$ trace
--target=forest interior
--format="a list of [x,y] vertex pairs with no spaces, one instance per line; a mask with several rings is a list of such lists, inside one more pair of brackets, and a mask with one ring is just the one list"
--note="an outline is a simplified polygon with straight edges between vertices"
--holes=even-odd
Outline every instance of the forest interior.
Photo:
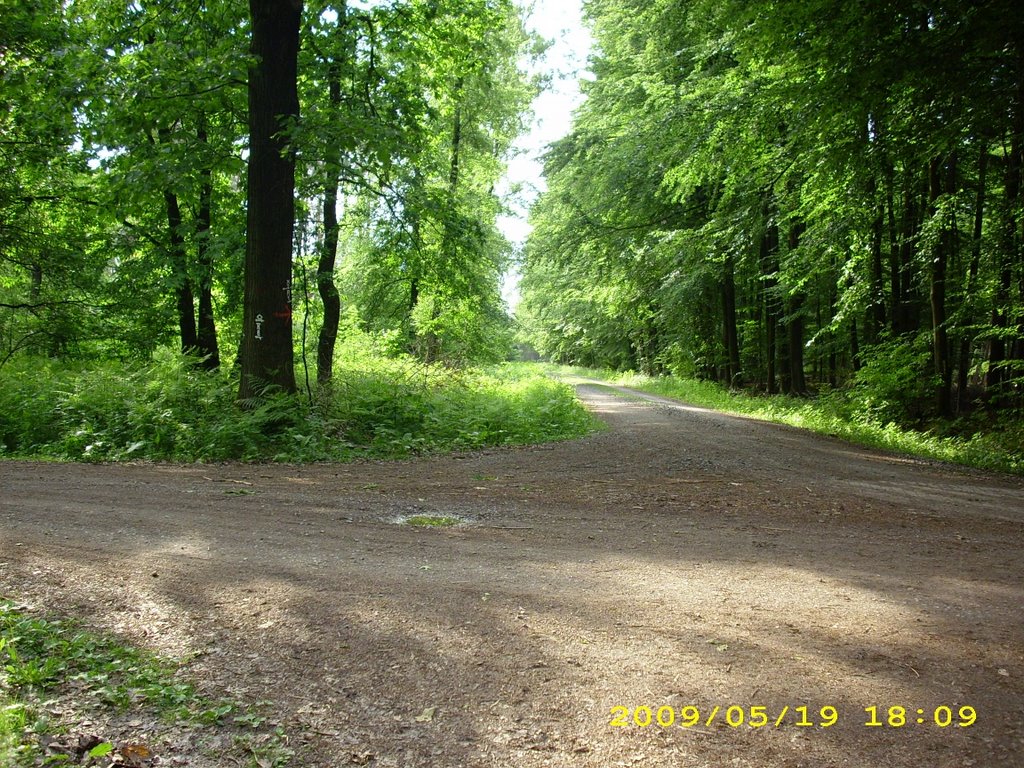
[[[1024,17],[1011,0],[582,0],[578,10],[592,40],[580,72],[558,72],[536,20],[556,7],[548,0],[250,0],[248,7],[227,1],[0,0],[0,396],[0,766],[527,766],[989,767],[1024,765]],[[567,131],[538,151],[538,179],[508,181],[543,94],[563,78],[579,83]],[[528,235],[518,242],[505,223],[528,209]]]

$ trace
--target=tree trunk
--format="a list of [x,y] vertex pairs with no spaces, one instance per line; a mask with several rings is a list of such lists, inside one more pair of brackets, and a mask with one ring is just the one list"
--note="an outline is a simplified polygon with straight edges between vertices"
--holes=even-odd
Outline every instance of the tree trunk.
[[[1005,155],[1004,173],[1005,200],[1000,225],[1000,248],[998,281],[992,314],[993,337],[990,343],[986,387],[997,402],[1006,402],[1006,382],[1012,377],[1008,362],[1021,351],[1009,336],[1012,314],[1011,297],[1014,267],[1018,269],[1024,278],[1024,253],[1021,248],[1020,222],[1019,216],[1024,168],[1024,50],[1016,39],[1017,77],[1016,102],[1011,105],[1013,116],[1008,143],[1004,140]],[[1024,284],[1020,288],[1024,294]]]
[[[951,377],[950,352],[947,327],[946,287],[947,267],[950,254],[950,232],[946,222],[942,222],[939,241],[934,249],[930,274],[930,290],[929,294],[931,313],[934,369],[939,378],[936,400],[940,415],[944,417],[951,415]],[[937,215],[937,201],[943,191],[942,173],[944,164],[940,158],[933,158],[929,165],[930,206],[932,215]],[[955,160],[951,160],[948,173],[955,176]]]
[[778,270],[777,256],[778,244],[778,232],[775,224],[768,224],[761,238],[760,259],[764,300],[766,343],[765,359],[766,367],[766,394],[776,394],[778,389],[776,360],[778,356],[777,329],[779,324],[779,312],[776,275]]
[[[337,213],[337,206],[339,194],[340,156],[337,145],[331,142],[325,162],[327,175],[323,198],[323,218],[324,234],[317,272],[317,287],[323,306],[324,315],[318,338],[317,359],[317,382],[323,386],[331,380],[333,372],[333,362],[340,320],[341,305],[339,293],[334,280],[334,275],[339,237]],[[340,119],[340,108],[342,100],[340,64],[333,60],[328,69],[329,99],[335,119]],[[346,16],[346,5],[343,1],[339,6],[339,29],[344,27]]]
[[300,0],[249,0],[252,26],[251,52],[255,60],[250,69],[248,89],[250,145],[247,193],[248,197],[243,328],[242,334],[240,400],[250,400],[270,384],[286,392],[295,392],[292,328],[291,280],[294,215],[295,161],[284,132],[298,115],[297,62],[302,4]]
[[339,292],[334,281],[334,273],[339,236],[337,214],[336,210],[339,190],[338,176],[334,172],[328,180],[323,199],[324,234],[323,245],[318,263],[317,280],[317,288],[323,304],[323,319],[318,338],[317,369],[317,382],[322,385],[326,384],[331,380],[333,372],[333,362],[340,320],[341,305]]
[[[200,284],[197,343],[197,348],[203,359],[203,366],[208,370],[216,370],[220,363],[212,294],[213,275],[212,260],[209,247],[211,228],[213,188],[212,169],[206,165],[200,172],[201,179],[199,195],[199,204],[196,223],[197,251]],[[196,137],[200,143],[206,144],[207,140],[205,116],[201,115]]]
[[[903,211],[902,216],[897,269],[898,275],[900,303],[893,325],[895,334],[899,335],[917,331],[920,326],[920,299],[915,284],[915,265],[917,241],[922,221],[921,217],[923,206],[918,204],[920,179],[914,171],[907,169],[905,173]],[[927,193],[927,179],[925,179],[925,190]]]
[[[455,84],[454,92],[455,102],[451,137],[447,208],[445,214],[441,246],[441,255],[446,269],[459,269],[459,245],[455,226],[458,213],[458,192],[460,180],[460,171],[463,125],[461,100],[462,96],[463,82],[461,78]],[[421,353],[425,362],[434,362],[442,357],[441,340],[432,328],[424,338]],[[440,297],[435,289],[431,309],[431,320],[436,320],[440,315],[442,308]]]
[[723,279],[723,322],[724,338],[727,354],[728,363],[727,367],[728,385],[735,386],[742,383],[742,375],[737,322],[734,266],[731,256],[727,256],[725,264]]
[[895,201],[895,171],[891,163],[887,161],[884,172],[885,190],[885,201],[889,238],[889,276],[891,301],[890,310],[891,323],[890,327],[893,333],[899,335],[902,331],[902,324],[904,298],[902,294],[900,238],[897,223]]
[[[974,300],[973,296],[980,267],[986,191],[986,186],[989,148],[987,140],[982,140],[978,160],[978,186],[976,195],[972,239],[972,252],[964,294],[967,305],[967,323],[971,324],[974,320],[971,310]],[[968,406],[967,392],[969,385],[969,374],[971,359],[971,340],[965,332],[960,339],[957,390],[957,411],[962,413]]]
[[[866,334],[869,343],[876,343],[886,323],[886,315],[883,266],[883,246],[885,206],[878,203],[877,213],[872,225],[871,295]],[[870,200],[874,201],[877,197],[877,186],[873,179],[869,187]]]
[[168,191],[164,193],[169,231],[170,260],[175,282],[176,302],[182,354],[195,354],[198,345],[194,298],[188,273],[185,243],[181,233],[182,220],[178,198],[174,193]]
[[[803,292],[798,289],[792,293],[789,299],[787,331],[788,339],[788,373],[789,387],[788,394],[803,395],[807,394],[807,388],[804,367],[804,322],[803,307],[805,298]],[[796,223],[790,230],[788,238],[788,245],[790,250],[797,249],[804,227],[802,223]]]

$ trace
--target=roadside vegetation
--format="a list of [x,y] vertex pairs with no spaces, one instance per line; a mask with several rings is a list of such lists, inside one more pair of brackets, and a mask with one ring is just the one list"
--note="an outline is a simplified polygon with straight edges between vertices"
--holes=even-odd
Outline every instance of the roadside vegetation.
[[233,755],[221,754],[235,764],[279,768],[291,761],[282,730],[259,711],[260,704],[209,699],[198,692],[176,663],[128,645],[113,637],[86,630],[74,621],[44,617],[26,607],[0,601],[0,766],[49,766],[71,764],[146,766],[158,751],[161,730],[187,731],[187,743],[198,753],[209,736],[228,733]]
[[298,462],[409,455],[486,446],[536,443],[579,436],[591,430],[594,420],[576,400],[570,387],[546,377],[541,370],[520,363],[461,368],[424,364],[408,356],[388,357],[368,351],[369,337],[360,336],[342,350],[333,384],[293,396],[267,389],[262,396],[239,407],[237,379],[228,373],[204,371],[195,361],[166,349],[149,362],[94,361],[86,364],[22,357],[0,368],[0,456],[85,461],[166,460],[178,461],[267,460]]
[[560,375],[581,375],[723,412],[789,425],[840,438],[859,445],[984,469],[1024,475],[1024,422],[1016,414],[1004,414],[997,420],[990,414],[967,416],[957,420],[918,424],[917,429],[895,420],[900,404],[879,398],[875,389],[868,387],[826,390],[813,397],[755,394],[745,390],[731,389],[717,383],[673,376],[652,376],[630,372],[563,366],[549,366],[548,370]]

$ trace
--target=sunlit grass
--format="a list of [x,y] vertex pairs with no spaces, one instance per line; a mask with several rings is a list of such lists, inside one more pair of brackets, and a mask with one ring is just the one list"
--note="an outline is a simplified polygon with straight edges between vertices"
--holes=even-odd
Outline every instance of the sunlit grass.
[[241,409],[236,401],[237,381],[228,373],[209,373],[198,369],[180,356],[166,350],[150,363],[96,362],[86,367],[33,358],[20,359],[0,368],[0,456],[86,461],[159,460],[189,461],[272,460],[293,462],[342,461],[362,456],[389,457],[489,446],[539,443],[582,436],[595,427],[595,421],[575,398],[572,389],[526,364],[508,364],[464,369],[421,364],[407,357],[393,358],[361,352],[340,355],[331,388],[290,396],[270,393]]

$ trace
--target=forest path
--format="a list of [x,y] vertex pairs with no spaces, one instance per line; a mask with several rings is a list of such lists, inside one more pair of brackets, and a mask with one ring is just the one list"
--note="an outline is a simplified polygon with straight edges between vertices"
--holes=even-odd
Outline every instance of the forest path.
[[[1024,483],[873,452],[787,428],[711,412],[628,390],[580,382],[577,391],[610,429],[574,442],[404,461],[330,465],[82,465],[0,462],[0,592],[50,611],[75,616],[175,656],[196,654],[187,669],[211,694],[268,702],[291,735],[297,766],[671,766],[675,768],[837,766],[1020,766],[1024,755]],[[698,728],[611,727],[612,707],[671,707],[677,720],[687,704],[701,708]],[[176,755],[181,743],[148,731],[132,735],[193,766],[219,765],[216,752]],[[409,514],[457,515],[468,522],[453,529],[423,529],[398,523]],[[907,726],[866,727],[872,705],[886,722],[888,707],[907,707]],[[976,709],[974,726],[941,728],[946,707]],[[821,707],[836,707],[839,722],[822,729]],[[729,727],[730,720],[770,720],[764,728]]]

